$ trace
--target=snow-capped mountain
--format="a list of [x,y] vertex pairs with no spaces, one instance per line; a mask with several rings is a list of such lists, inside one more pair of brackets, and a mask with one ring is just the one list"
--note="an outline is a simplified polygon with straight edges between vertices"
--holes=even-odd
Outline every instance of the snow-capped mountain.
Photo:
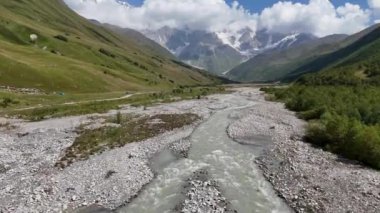
[[219,38],[217,34],[204,31],[184,29],[182,30],[165,27],[155,31],[147,30],[143,31],[143,34],[165,47],[178,57],[181,60],[194,66],[203,68],[213,73],[219,74],[236,66],[248,58],[242,54],[234,47],[227,43],[225,43]]
[[317,39],[315,36],[309,34],[297,33],[290,34],[272,33],[265,30],[261,30],[256,32],[248,28],[243,29],[237,32],[222,31],[220,32],[210,32],[198,30],[182,29],[176,29],[168,27],[164,27],[157,30],[146,30],[142,31],[143,34],[165,47],[183,61],[197,67],[201,67],[209,71],[217,74],[221,74],[233,68],[243,62],[259,54],[269,50],[278,49],[285,49],[295,45]]
[[[162,28],[151,30],[152,29],[140,30],[145,36],[155,41],[175,55],[181,60],[193,66],[199,67],[216,74],[222,75],[233,68],[259,54],[270,50],[283,49],[309,41],[317,38],[309,34],[295,33],[286,34],[269,32],[266,30],[255,31],[248,27],[243,28],[239,30],[224,30],[211,32],[204,30],[180,29],[165,27]],[[124,0],[114,0],[118,3],[126,7],[133,7]],[[101,3],[109,0],[80,0],[83,2],[87,1],[97,3]]]

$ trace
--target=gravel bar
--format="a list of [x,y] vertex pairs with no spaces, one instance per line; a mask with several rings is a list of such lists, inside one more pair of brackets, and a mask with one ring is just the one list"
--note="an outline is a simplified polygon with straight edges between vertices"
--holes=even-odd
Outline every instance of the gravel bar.
[[227,200],[223,195],[218,184],[215,180],[211,179],[206,169],[202,169],[197,171],[188,179],[183,192],[185,198],[182,202],[177,208],[177,212],[186,213],[200,212],[221,213],[236,213],[236,211],[232,209],[230,204]]

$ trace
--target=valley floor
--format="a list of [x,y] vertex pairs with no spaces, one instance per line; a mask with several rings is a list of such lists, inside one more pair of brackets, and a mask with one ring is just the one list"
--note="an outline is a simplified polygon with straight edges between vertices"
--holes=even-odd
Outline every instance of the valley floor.
[[[147,108],[126,106],[120,111],[124,114],[132,113],[147,115],[189,113],[198,115],[202,120],[181,128],[166,132],[144,141],[132,143],[92,156],[87,160],[74,162],[64,169],[55,167],[65,150],[72,145],[78,135],[77,128],[86,125],[90,128],[97,128],[104,125],[104,116],[113,116],[118,112],[114,111],[104,114],[68,117],[34,122],[26,122],[19,120],[8,120],[9,125],[1,127],[0,138],[0,212],[59,212],[65,210],[71,211],[80,207],[98,205],[110,209],[118,209],[134,199],[156,176],[150,165],[156,154],[166,149],[185,155],[192,145],[186,142],[202,121],[206,121],[217,112],[226,109],[236,109],[230,116],[234,119],[227,129],[227,134],[238,143],[253,147],[264,148],[263,153],[255,161],[278,194],[297,212],[376,212],[380,207],[380,172],[368,168],[313,147],[301,140],[304,133],[304,122],[296,118],[294,114],[284,109],[283,104],[265,101],[263,94],[256,88],[236,88],[234,93],[214,95],[198,100],[190,100],[153,106]],[[272,137],[273,144],[265,145],[257,143],[259,137]],[[223,199],[223,191],[212,183],[209,187],[218,195],[218,199]],[[230,207],[227,200],[223,205]]]

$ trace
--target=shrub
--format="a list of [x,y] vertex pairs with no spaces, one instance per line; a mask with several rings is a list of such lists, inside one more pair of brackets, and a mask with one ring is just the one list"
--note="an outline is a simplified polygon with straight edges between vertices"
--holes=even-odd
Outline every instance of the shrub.
[[295,85],[286,89],[265,89],[266,92],[274,94],[276,98],[285,101],[288,108],[297,112],[300,117],[309,121],[306,134],[306,139],[312,143],[349,158],[360,161],[375,168],[380,169],[380,87],[364,86],[313,86]]
[[68,38],[62,35],[58,35],[54,36],[54,38],[60,40],[64,42],[68,42]]
[[8,106],[14,102],[11,98],[3,98],[2,102],[0,104],[3,108],[7,108]]
[[300,113],[299,114],[301,118],[306,120],[321,119],[319,118],[323,115],[326,110],[326,108],[325,107],[321,107],[319,108],[313,109],[306,111],[304,111]]
[[100,47],[99,52],[107,56],[112,58],[116,58],[116,55],[115,55],[109,51],[102,48],[101,49]]
[[329,142],[328,138],[326,137],[324,133],[326,128],[322,123],[318,122],[312,122],[308,124],[306,135],[306,139],[311,142],[320,146],[326,146]]
[[172,92],[174,94],[183,94],[184,93],[183,89],[173,89]]
[[121,112],[117,112],[115,120],[116,125],[117,124],[121,124],[122,122],[122,116]]

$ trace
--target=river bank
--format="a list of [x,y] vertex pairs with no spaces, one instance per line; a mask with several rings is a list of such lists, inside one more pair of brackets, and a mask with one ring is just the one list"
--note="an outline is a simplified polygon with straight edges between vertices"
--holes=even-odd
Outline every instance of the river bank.
[[252,143],[257,136],[270,136],[275,143],[265,151],[256,161],[263,171],[265,176],[272,184],[280,196],[284,198],[291,207],[297,212],[321,212],[325,213],[368,212],[374,213],[379,212],[380,206],[380,172],[359,164],[358,162],[350,161],[334,154],[322,150],[307,143],[302,140],[305,130],[305,122],[296,118],[295,114],[285,109],[283,104],[265,101],[263,97],[257,97],[258,104],[244,111],[238,113],[239,120],[230,125],[228,129],[229,135],[238,142],[248,144]]

